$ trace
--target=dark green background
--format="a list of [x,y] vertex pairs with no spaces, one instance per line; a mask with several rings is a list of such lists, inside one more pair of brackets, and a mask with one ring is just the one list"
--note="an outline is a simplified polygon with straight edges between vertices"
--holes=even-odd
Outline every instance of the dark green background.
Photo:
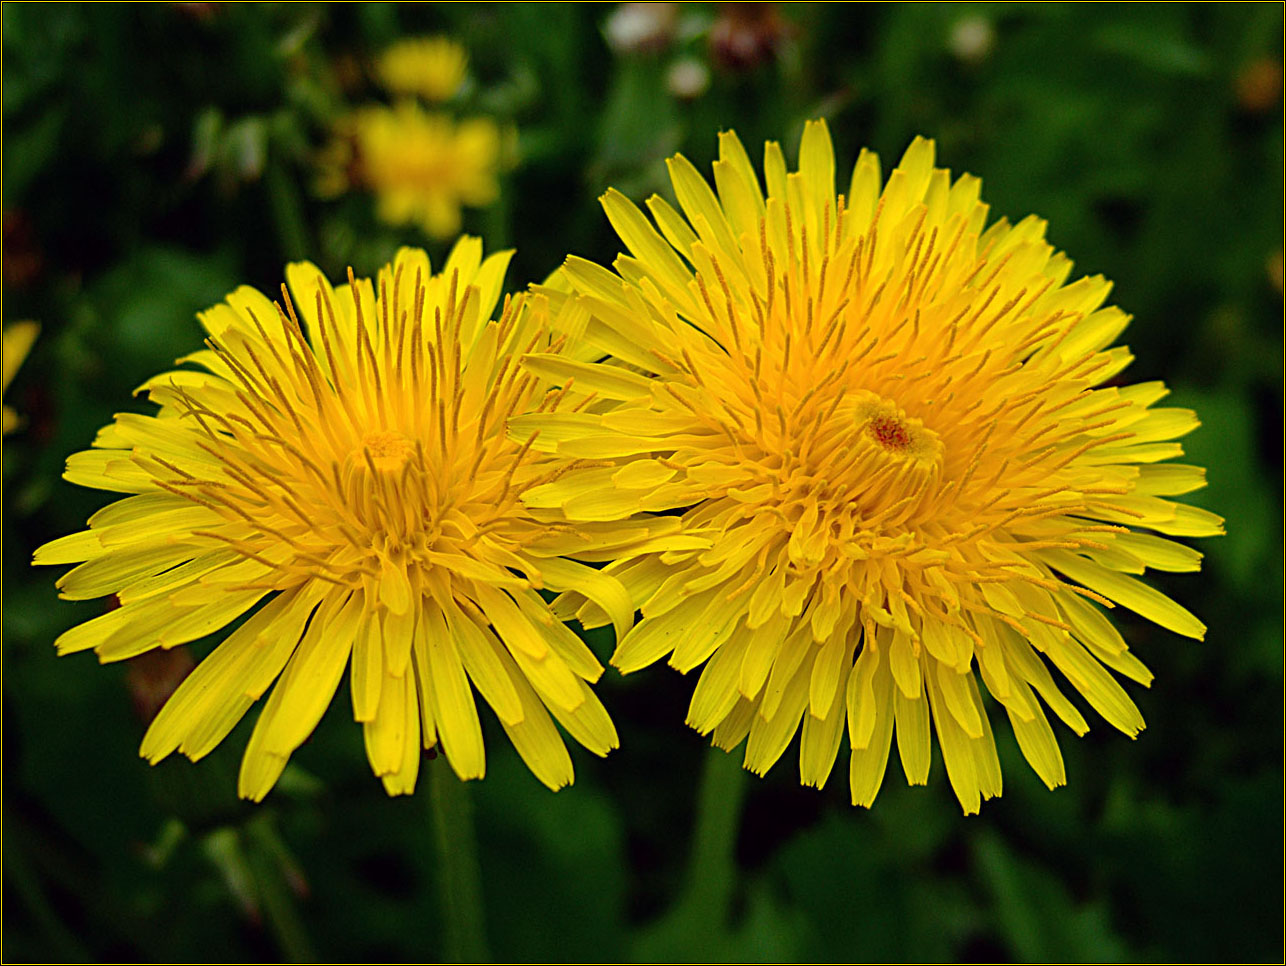
[[[1281,293],[1269,263],[1281,257],[1282,225],[1281,4],[1050,4],[783,5],[779,55],[745,71],[713,68],[710,90],[690,103],[666,93],[665,70],[680,55],[709,62],[709,28],[726,10],[698,3],[680,12],[683,35],[659,54],[613,54],[603,38],[610,5],[512,4],[431,7],[195,4],[3,4],[5,319],[38,318],[44,331],[7,399],[28,419],[4,450],[4,959],[268,960],[313,949],[323,959],[434,959],[442,937],[425,795],[389,801],[371,776],[343,693],[266,806],[237,805],[232,792],[244,725],[208,761],[147,767],[135,753],[142,733],[121,666],[99,667],[90,654],[55,659],[52,638],[101,606],[58,602],[51,572],[27,566],[36,545],[77,528],[106,497],[60,481],[61,463],[119,409],[140,409],[130,390],[200,340],[193,315],[244,281],[271,292],[286,260],[309,256],[338,277],[347,264],[368,275],[401,244],[425,240],[377,225],[367,196],[322,203],[313,197],[311,161],[338,111],[378,96],[361,77],[372,56],[398,36],[447,29],[471,49],[474,82],[461,107],[514,122],[521,156],[497,207],[465,216],[490,247],[517,244],[510,288],[544,277],[568,251],[608,260],[618,248],[594,199],[611,183],[638,199],[665,187],[663,157],[679,149],[704,167],[727,126],[752,146],[777,137],[792,159],[804,119],[827,115],[843,167],[869,145],[890,165],[917,132],[937,138],[941,164],[980,175],[994,214],[1047,216],[1050,238],[1086,271],[1114,279],[1114,301],[1132,314],[1133,380],[1164,378],[1206,424],[1185,443],[1211,483],[1193,499],[1227,517],[1228,536],[1203,542],[1205,571],[1156,581],[1211,626],[1204,644],[1122,617],[1128,638],[1157,675],[1151,690],[1129,686],[1150,727],[1133,743],[1099,721],[1083,741],[1061,731],[1070,787],[1047,793],[999,727],[1006,793],[975,818],[962,818],[938,761],[927,789],[906,789],[895,762],[873,811],[851,809],[842,766],[825,792],[799,788],[791,750],[765,781],[747,777],[733,866],[715,862],[679,912],[672,909],[687,880],[704,743],[681,724],[692,682],[660,666],[624,680],[609,670],[599,690],[619,725],[624,748],[602,762],[575,749],[576,786],[552,796],[525,771],[497,728],[476,800],[489,936],[496,957],[523,960],[1278,960],[1282,955]],[[989,55],[966,63],[947,44],[965,17],[983,17],[995,33]],[[1245,73],[1258,63],[1269,81],[1256,100]],[[281,929],[280,902],[296,906],[298,930]]]

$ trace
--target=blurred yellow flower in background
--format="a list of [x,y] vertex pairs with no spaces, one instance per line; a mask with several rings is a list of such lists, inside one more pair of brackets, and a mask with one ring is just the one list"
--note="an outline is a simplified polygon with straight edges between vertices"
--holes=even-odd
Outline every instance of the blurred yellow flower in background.
[[[628,673],[665,658],[684,674],[704,664],[687,722],[726,750],[746,741],[745,767],[764,774],[801,730],[800,780],[821,787],[832,771],[847,724],[852,802],[870,806],[883,780],[894,733],[907,781],[926,783],[935,731],[951,785],[966,813],[1001,792],[1001,773],[980,680],[1009,718],[1024,756],[1049,787],[1065,783],[1064,763],[1041,701],[1079,735],[1089,726],[1049,673],[1056,669],[1108,722],[1133,738],[1145,722],[1109,669],[1146,686],[1153,678],[1102,611],[1119,604],[1176,633],[1200,639],[1206,627],[1186,609],[1135,577],[1146,570],[1197,571],[1202,554],[1167,538],[1218,535],[1222,520],[1171,498],[1205,486],[1204,469],[1164,462],[1184,452],[1176,439],[1200,425],[1190,410],[1154,407],[1168,392],[1162,383],[1112,384],[1132,358],[1126,347],[1109,348],[1130,318],[1105,303],[1111,285],[1099,275],[1069,282],[1073,264],[1046,241],[1043,220],[987,222],[978,179],[935,167],[933,142],[917,138],[886,182],[874,154],[861,152],[846,195],[836,195],[835,157],[824,121],[806,127],[794,174],[775,141],[765,146],[765,189],[736,135],[723,134],[712,187],[681,154],[668,163],[682,214],[657,195],[646,202],[657,227],[617,190],[602,198],[609,219],[630,253],[615,260],[616,273],[574,257],[562,269],[591,323],[582,331],[609,361],[577,371],[570,391],[618,401],[614,409],[522,417],[521,432],[542,431],[536,445],[569,458],[624,461],[617,469],[578,468],[524,497],[532,508],[561,509],[573,520],[612,521],[641,511],[682,511],[683,533],[708,540],[708,549],[647,553],[606,567],[629,588],[644,617],[619,645],[611,663]],[[555,606],[593,626],[607,618],[573,592]],[[567,366],[533,354],[531,371],[556,375]]]
[[349,665],[353,715],[363,726],[368,758],[390,795],[412,792],[423,748],[440,747],[460,779],[483,777],[486,757],[473,689],[483,696],[533,773],[552,789],[573,781],[572,763],[551,715],[574,739],[599,756],[618,745],[614,725],[589,686],[603,669],[582,641],[554,617],[538,590],[577,590],[604,607],[623,636],[634,619],[628,595],[616,580],[571,559],[609,560],[625,545],[679,530],[671,518],[568,528],[562,513],[528,509],[519,499],[523,489],[556,479],[573,463],[506,435],[510,418],[539,410],[561,413],[572,399],[518,366],[517,354],[538,350],[558,356],[564,340],[550,341],[546,300],[515,298],[491,321],[511,252],[483,258],[479,240],[465,237],[435,275],[424,251],[405,249],[378,276],[333,288],[316,267],[302,262],[286,268],[291,296],[282,307],[246,285],[200,316],[210,347],[182,359],[205,368],[163,373],[142,387],[161,410],[154,416],[122,414],[66,465],[68,481],[131,495],[95,513],[87,530],[50,542],[35,552],[35,564],[80,564],[57,581],[64,599],[82,600],[116,594],[122,606],[68,630],[55,642],[61,654],[93,649],[104,663],[193,642],[246,617],[190,674],[150,725],[141,753],[153,763],[177,750],[195,760],[210,752],[272,686],[243,758],[238,791],[261,800],[317,724]]
[[449,238],[460,230],[463,206],[480,207],[493,203],[499,195],[498,175],[507,162],[506,132],[491,118],[480,117],[457,121],[448,115],[426,111],[415,102],[406,99],[391,107],[372,105],[356,110],[343,127],[352,134],[333,145],[324,157],[319,189],[334,194],[346,183],[359,185],[375,194],[379,219],[393,225],[416,224],[433,239]]
[[[29,352],[39,332],[39,324],[32,321],[23,321],[4,326],[2,338],[2,360],[0,364],[0,394],[6,392],[10,384]],[[5,436],[18,427],[20,419],[15,411],[5,404],[2,411],[2,432]]]
[[457,94],[468,76],[468,54],[463,46],[445,35],[404,39],[391,46],[380,56],[377,66],[377,74],[386,89],[396,94],[416,95],[430,102],[446,102]]

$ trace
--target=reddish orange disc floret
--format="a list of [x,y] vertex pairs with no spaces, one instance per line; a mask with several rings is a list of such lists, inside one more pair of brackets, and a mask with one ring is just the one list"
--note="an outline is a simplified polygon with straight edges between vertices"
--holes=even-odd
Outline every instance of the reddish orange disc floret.
[[910,435],[904,423],[895,417],[886,415],[875,417],[870,423],[869,428],[872,436],[887,449],[900,451],[906,449],[910,442]]

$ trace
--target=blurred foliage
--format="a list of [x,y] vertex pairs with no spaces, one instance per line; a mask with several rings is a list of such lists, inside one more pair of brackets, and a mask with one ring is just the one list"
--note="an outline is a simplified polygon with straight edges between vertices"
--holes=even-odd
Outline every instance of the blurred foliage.
[[4,451],[4,941],[7,960],[433,960],[442,935],[425,796],[389,801],[369,772],[342,697],[264,807],[234,801],[234,776],[245,725],[199,766],[171,760],[152,770],[135,754],[143,727],[129,693],[168,667],[100,668],[86,655],[57,661],[51,639],[101,606],[57,602],[52,575],[27,565],[35,545],[79,527],[105,497],[60,482],[61,463],[118,410],[138,407],[131,389],[199,341],[193,315],[243,281],[273,292],[287,260],[309,256],[331,273],[369,274],[416,234],[379,225],[368,197],[315,198],[316,158],[346,107],[379,96],[370,72],[377,53],[404,35],[450,33],[469,49],[471,77],[458,106],[517,126],[517,164],[494,207],[465,215],[490,248],[516,245],[510,287],[541,279],[569,252],[610,260],[617,246],[594,200],[610,183],[635,196],[666,192],[663,158],[677,149],[708,164],[720,129],[734,127],[749,146],[774,137],[792,154],[805,118],[827,116],[842,159],[869,145],[891,163],[917,132],[937,138],[942,163],[979,174],[995,215],[1041,214],[1081,270],[1115,279],[1114,300],[1132,314],[1133,380],[1164,378],[1206,424],[1185,443],[1211,482],[1194,500],[1228,517],[1228,537],[1203,543],[1208,568],[1161,583],[1211,625],[1203,645],[1123,617],[1135,649],[1158,675],[1151,691],[1133,690],[1150,728],[1134,743],[1100,725],[1083,741],[1064,736],[1070,787],[1047,793],[1000,729],[1006,794],[970,821],[961,818],[938,763],[928,789],[906,789],[894,766],[873,812],[850,809],[844,780],[819,793],[796,786],[788,753],[767,780],[744,779],[681,725],[691,683],[660,667],[624,680],[609,671],[600,690],[621,729],[623,749],[604,762],[579,756],[577,785],[554,796],[535,783],[503,740],[493,741],[488,777],[474,788],[490,944],[497,958],[522,960],[899,961],[1236,961],[1280,958],[1282,759],[1282,5],[779,4],[630,9],[590,4],[321,5],[196,3],[133,5],[4,3],[4,319],[39,319],[43,333],[7,399],[27,420]]

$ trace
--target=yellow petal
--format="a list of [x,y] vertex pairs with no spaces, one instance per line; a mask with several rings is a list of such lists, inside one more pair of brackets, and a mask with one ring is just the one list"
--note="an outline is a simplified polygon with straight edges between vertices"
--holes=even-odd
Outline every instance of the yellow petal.
[[[1081,714],[1056,686],[1048,670],[1026,639],[1018,635],[1008,626],[997,625],[993,633],[1001,640],[1005,659],[1011,670],[1012,694],[1024,696],[1024,688],[1016,687],[1024,681],[1032,687],[1069,728],[1079,735],[1085,734],[1090,728]],[[1039,713],[1035,704],[1032,709]]]
[[735,636],[715,652],[700,675],[689,706],[686,723],[700,734],[708,734],[724,719],[736,704],[740,696],[737,685],[743,658],[750,640],[749,635],[741,634]]
[[572,763],[562,739],[553,723],[547,710],[507,653],[497,649],[497,657],[506,668],[522,704],[522,719],[515,723],[501,722],[514,747],[535,776],[548,787],[555,790],[572,783],[574,776]]
[[754,698],[760,693],[791,625],[790,620],[778,613],[772,616],[768,622],[752,630],[748,629],[741,636],[748,637],[748,644],[739,670],[738,689],[745,698]]
[[895,685],[886,662],[872,663],[870,697],[853,699],[855,690],[860,694],[860,687],[854,688],[859,676],[855,673],[850,679],[848,704],[850,721],[854,718],[853,711],[855,702],[860,709],[869,701],[871,726],[866,742],[861,745],[854,744],[850,764],[850,787],[852,804],[870,808],[878,794],[887,766],[893,730]]
[[139,579],[156,575],[196,555],[192,548],[180,546],[154,546],[136,550],[121,550],[99,556],[71,570],[57,581],[61,597],[70,600],[86,600],[111,594]]
[[39,331],[39,325],[31,320],[4,325],[3,332],[2,361],[0,361],[0,392],[6,390],[31,348]]
[[56,539],[41,546],[33,553],[32,565],[55,565],[81,562],[100,555],[103,551],[98,534],[92,530],[84,530]]
[[781,687],[778,698],[768,716],[764,715],[762,706],[751,727],[746,752],[745,764],[748,769],[762,775],[777,761],[798,729],[807,704],[809,677],[811,673],[811,660],[799,663],[787,683]]
[[485,754],[480,724],[471,688],[452,635],[439,609],[432,604],[424,609],[417,636],[422,635],[424,648],[427,652],[429,673],[434,702],[434,717],[443,749],[453,769],[461,780],[484,777],[485,771]]
[[[1034,698],[1028,695],[1028,703],[1037,710],[1032,718],[1024,719],[1009,711],[1009,718],[1020,748],[1024,756],[1043,782],[1051,789],[1066,784],[1065,766],[1054,734],[1042,710],[1037,708]],[[1018,682],[1021,689],[1026,690],[1026,685]]]
[[503,723],[514,725],[522,722],[523,710],[522,701],[505,666],[496,654],[501,646],[488,629],[480,627],[470,618],[458,609],[445,612],[448,628],[469,678]]
[[589,687],[582,681],[576,681],[581,693],[581,699],[573,708],[559,703],[547,703],[547,708],[572,737],[588,750],[601,757],[618,747],[619,740],[615,727],[605,709]]
[[274,719],[284,698],[286,690],[279,684],[272,692],[260,716],[243,756],[238,778],[238,793],[240,797],[257,802],[262,800],[275,784],[288,762],[288,755],[281,755],[269,751],[265,744],[267,729],[266,725]]
[[634,256],[647,265],[653,277],[677,303],[686,308],[690,307],[690,301],[686,294],[686,287],[690,275],[678,256],[670,246],[652,227],[638,209],[618,191],[610,189],[600,199],[609,221]]
[[1150,620],[1179,634],[1200,640],[1204,638],[1206,626],[1183,607],[1148,585],[1126,575],[1114,572],[1086,559],[1067,552],[1050,550],[1038,552],[1041,559],[1070,578]]
[[361,591],[345,598],[336,597],[316,616],[280,679],[276,690],[283,692],[275,714],[265,722],[262,718],[259,727],[265,728],[264,747],[275,754],[289,756],[311,733],[329,705],[344,671],[365,605]]
[[847,672],[851,668],[853,643],[845,629],[820,645],[810,680],[809,704],[811,716],[820,719],[829,714],[834,704],[836,692],[842,690],[841,685],[847,680]]
[[248,619],[193,669],[158,713],[144,737],[140,750],[142,756],[154,763],[179,749],[196,761],[218,743],[227,732],[211,728],[204,724],[217,716],[228,723],[228,731],[254,702],[245,693],[245,672],[263,629],[268,627],[290,606],[292,599],[287,595],[278,595]]
[[922,692],[920,661],[916,656],[911,638],[899,630],[893,636],[889,654],[890,669],[901,693],[908,698],[918,699]]
[[78,452],[68,457],[63,477],[67,481],[78,485],[117,492],[143,493],[157,489],[151,475],[128,458],[128,453],[117,449],[97,449]]
[[380,690],[379,707],[374,718],[363,726],[366,751],[374,772],[379,778],[401,772],[406,756],[405,752],[408,743],[416,748],[418,760],[418,708],[414,730],[408,725],[409,707],[416,706],[415,683],[412,675],[404,675],[398,679],[387,675]]
[[969,685],[969,675],[960,673],[955,669],[936,661],[936,686],[942,696],[945,710],[949,712],[965,735],[972,739],[982,737],[983,731],[980,716],[971,699]]
[[846,693],[841,680],[832,695],[830,707],[820,716],[810,712],[804,719],[801,740],[800,765],[800,779],[803,784],[819,788],[823,787],[833,767],[844,731],[845,715],[844,705]]
[[689,221],[706,244],[721,253],[731,254],[738,251],[738,246],[729,228],[728,220],[713,191],[706,180],[684,156],[677,155],[666,160],[676,196]]
[[658,617],[643,617],[619,642],[610,662],[624,675],[647,666],[671,653],[695,618],[701,613],[707,599],[702,597],[691,600]]
[[1148,464],[1140,467],[1138,480],[1135,487],[1135,492],[1141,495],[1164,496],[1182,495],[1202,488],[1207,485],[1206,472],[1203,467],[1178,464]]
[[817,212],[827,207],[833,209],[835,200],[835,155],[828,128],[824,120],[806,121],[800,148],[799,171],[810,194],[810,204]]
[[1134,737],[1144,728],[1144,721],[1137,708],[1114,678],[1076,640],[1057,630],[1050,628],[1039,633],[1037,640],[1042,642],[1043,650],[1069,681],[1107,721],[1130,737]]
[[908,697],[899,685],[893,696],[893,705],[899,754],[908,783],[914,785],[926,784],[931,760],[929,728],[929,703],[922,692],[913,697]]
[[507,593],[481,584],[473,584],[473,595],[483,613],[492,624],[511,653],[521,653],[534,660],[543,661],[549,651],[545,638],[536,630]]
[[382,636],[377,615],[371,614],[364,617],[353,642],[350,686],[355,721],[368,722],[373,720],[378,710],[381,688],[384,677],[384,658],[382,648]]
[[625,587],[618,580],[603,572],[563,558],[551,558],[541,562],[540,569],[547,589],[555,592],[576,590],[600,607],[612,620],[618,641],[623,640],[633,625],[634,613],[634,603]]
[[647,378],[615,365],[581,362],[556,354],[530,353],[522,357],[523,366],[529,371],[555,384],[562,385],[574,379],[573,391],[583,394],[594,392],[607,399],[631,400],[650,395],[653,386]]

